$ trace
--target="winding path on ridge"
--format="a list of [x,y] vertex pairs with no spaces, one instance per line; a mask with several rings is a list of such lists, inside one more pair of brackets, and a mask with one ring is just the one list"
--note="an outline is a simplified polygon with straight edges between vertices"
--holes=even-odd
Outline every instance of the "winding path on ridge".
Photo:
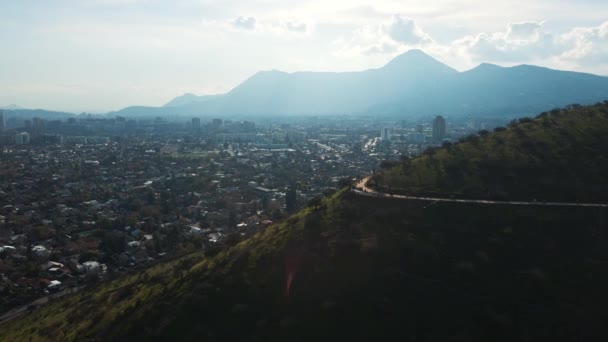
[[371,178],[371,176],[367,176],[355,184],[355,188],[350,191],[361,196],[388,198],[407,200],[413,200],[437,202],[446,202],[471,203],[493,205],[510,205],[533,206],[544,206],[567,207],[595,207],[608,208],[608,204],[596,203],[557,202],[525,201],[501,201],[481,199],[459,199],[435,197],[422,197],[402,195],[393,195],[375,190],[366,186],[367,181]]

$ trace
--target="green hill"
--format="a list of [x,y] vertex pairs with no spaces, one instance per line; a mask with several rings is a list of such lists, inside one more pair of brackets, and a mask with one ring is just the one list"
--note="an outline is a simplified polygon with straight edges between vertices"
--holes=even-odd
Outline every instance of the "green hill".
[[[314,203],[290,218],[211,258],[193,254],[99,286],[45,306],[20,319],[0,325],[0,341],[289,341],[339,340],[482,341],[562,341],[606,339],[605,310],[608,304],[608,259],[604,256],[608,246],[607,215],[605,208],[569,208],[494,206],[458,203],[435,203],[366,197],[344,190],[322,201]],[[600,126],[605,121],[604,107],[590,107],[576,113],[593,113],[598,125],[589,123],[584,126]],[[580,139],[568,144],[570,152],[586,150],[589,140]],[[562,121],[558,114],[545,130]],[[581,121],[587,122],[592,114],[580,114]],[[512,143],[516,144],[518,136],[510,129]],[[566,157],[565,152],[547,154]],[[496,139],[503,132],[483,139]],[[600,174],[608,169],[595,170]],[[578,127],[578,119],[571,122]]]
[[415,159],[404,161],[398,166],[380,173],[374,178],[378,186],[396,192],[419,194],[439,193],[445,196],[504,199],[531,200],[597,202],[608,202],[608,137],[608,103],[585,107],[576,106],[571,108],[543,113],[534,119],[521,119],[505,128],[497,128],[493,134],[486,132],[463,139],[463,143],[447,144],[443,148],[432,150]]

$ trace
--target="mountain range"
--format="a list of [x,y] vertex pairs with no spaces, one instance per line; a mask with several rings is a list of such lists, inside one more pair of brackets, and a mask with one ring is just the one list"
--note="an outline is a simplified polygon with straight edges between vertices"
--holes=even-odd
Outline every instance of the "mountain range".
[[16,110],[25,109],[19,106],[14,104],[9,104],[11,105],[4,106],[0,106],[0,110]]
[[288,73],[276,70],[259,72],[225,94],[212,96],[197,96],[189,93],[174,99],[162,107],[129,107],[115,113],[121,115],[161,114],[249,116],[348,114],[374,114],[404,117],[442,114],[450,116],[467,115],[507,115],[518,116],[532,114],[550,108],[559,107],[574,103],[589,104],[608,99],[608,78],[589,74],[556,70],[528,65],[505,67],[489,64],[482,64],[471,70],[460,72],[440,62],[419,50],[412,50],[397,57],[381,68],[355,72],[302,72]]
[[[421,117],[439,114],[454,117],[462,116],[513,117],[527,116],[551,108],[557,108],[576,103],[584,105],[593,104],[608,99],[608,77],[576,72],[564,71],[529,65],[506,67],[485,63],[467,71],[460,72],[438,61],[420,50],[412,50],[398,56],[381,68],[352,72],[299,72],[289,73],[275,70],[258,72],[225,94],[199,96],[189,93],[176,97],[161,107],[145,106],[132,106],[105,114],[111,116],[141,117],[146,116],[218,116],[239,117],[293,115],[370,114],[396,118]],[[33,111],[12,105],[0,108],[16,116],[65,117],[71,113],[53,112],[40,109]]]

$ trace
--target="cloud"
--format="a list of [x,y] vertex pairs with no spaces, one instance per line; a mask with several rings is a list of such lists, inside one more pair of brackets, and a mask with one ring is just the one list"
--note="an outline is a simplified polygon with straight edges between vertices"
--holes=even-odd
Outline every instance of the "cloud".
[[607,21],[595,27],[576,28],[558,38],[558,43],[563,46],[567,47],[561,56],[564,60],[571,61],[575,61],[578,65],[586,67],[586,66],[601,65],[608,66],[608,21]]
[[382,31],[381,27],[377,26],[369,25],[356,30],[349,39],[340,38],[333,43],[337,48],[336,54],[341,55],[358,55],[362,54],[366,55],[371,54],[383,54],[395,52],[399,45],[386,35]]
[[390,23],[382,26],[382,31],[390,37],[396,42],[408,45],[418,45],[430,43],[432,40],[416,23],[413,19],[398,15],[393,15]]
[[399,15],[394,15],[378,25],[367,25],[357,29],[347,38],[341,38],[334,41],[335,50],[333,54],[352,57],[357,56],[385,55],[389,58],[401,52],[414,48],[420,48],[463,69],[469,68],[484,62],[512,65],[525,63],[542,65],[555,68],[594,72],[608,72],[608,21],[597,26],[576,28],[561,33],[546,31],[543,21],[529,21],[510,23],[501,31],[476,33],[448,42],[440,43],[435,40],[418,25],[414,19]]
[[339,11],[339,13],[347,16],[351,16],[363,18],[382,18],[386,17],[386,13],[379,11],[375,8],[371,6],[367,5],[361,5],[359,6],[351,7],[347,9]]
[[398,45],[387,42],[382,42],[382,43],[370,46],[364,52],[364,53],[369,54],[392,54],[398,51],[399,50],[399,46]]
[[529,22],[509,24],[504,32],[482,33],[475,36],[468,36],[452,43],[451,50],[458,51],[473,61],[484,62],[530,63],[537,62],[544,64],[551,63],[551,67],[575,69],[584,71],[601,70],[608,70],[608,21],[597,26],[576,28],[561,34],[543,31],[543,22]]
[[283,26],[286,30],[294,32],[298,32],[303,33],[307,31],[307,24],[302,22],[292,21],[286,21]]
[[234,28],[248,30],[255,30],[257,21],[255,17],[248,17],[240,16],[230,21],[230,23]]
[[452,43],[452,48],[457,50],[466,52],[472,60],[477,60],[500,62],[515,62],[549,57],[560,52],[562,48],[556,44],[554,35],[543,31],[541,22],[510,23],[503,32],[481,33],[474,36],[467,36]]
[[524,22],[520,23],[512,23],[508,25],[507,31],[504,37],[511,40],[524,40],[537,39],[540,33],[543,23],[541,22]]
[[299,35],[311,33],[313,26],[311,22],[301,20],[292,18],[262,18],[251,16],[239,16],[235,18],[227,20],[203,20],[203,26],[205,27],[221,31],[240,31],[260,33],[269,33],[277,35],[286,34],[297,34]]
[[366,25],[354,31],[349,39],[342,38],[334,41],[334,45],[338,47],[338,54],[344,55],[353,54],[364,54],[368,55],[379,54],[394,54],[402,50],[410,48],[416,48],[427,47],[434,42],[430,36],[419,27],[413,19],[397,14],[391,16],[389,21],[375,25]]

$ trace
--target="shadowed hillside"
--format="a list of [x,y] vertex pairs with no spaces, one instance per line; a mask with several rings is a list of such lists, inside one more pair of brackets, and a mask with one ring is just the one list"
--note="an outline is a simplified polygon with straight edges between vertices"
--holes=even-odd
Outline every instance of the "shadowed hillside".
[[[163,264],[55,302],[20,319],[0,325],[0,341],[106,341],[294,341],[331,340],[481,341],[604,340],[608,335],[605,325],[608,279],[606,209],[491,206],[457,203],[434,203],[365,197],[343,190],[322,201],[314,201],[296,215],[211,258],[196,254]],[[504,138],[517,146],[518,129],[545,137],[537,155],[558,156],[566,161],[579,160],[571,153],[584,154],[606,144],[606,139],[571,139],[569,134],[558,133],[567,117],[571,127],[602,127],[606,118],[604,105],[548,115],[546,125],[541,118],[457,147],[463,151],[485,151],[491,155],[498,146],[493,139]],[[439,150],[433,164],[449,161],[446,150]],[[588,186],[596,180],[584,174],[579,176],[582,185]],[[505,173],[527,172],[525,168],[504,167]],[[608,172],[601,162],[595,170],[601,175]],[[495,148],[474,147],[484,141]],[[563,144],[552,142],[563,137]],[[487,157],[480,155],[477,164]],[[565,150],[552,150],[561,145]]]
[[2,325],[0,339],[8,341],[101,340],[258,340],[365,340],[394,337],[430,341],[461,340],[535,340],[548,338],[564,341],[605,334],[602,313],[608,303],[604,289],[608,283],[608,264],[596,259],[596,252],[607,244],[600,244],[601,211],[585,209],[541,209],[479,206],[459,204],[438,204],[425,208],[425,203],[357,197],[349,193],[341,193],[210,259],[193,255],[99,287],[42,308],[21,320]]

